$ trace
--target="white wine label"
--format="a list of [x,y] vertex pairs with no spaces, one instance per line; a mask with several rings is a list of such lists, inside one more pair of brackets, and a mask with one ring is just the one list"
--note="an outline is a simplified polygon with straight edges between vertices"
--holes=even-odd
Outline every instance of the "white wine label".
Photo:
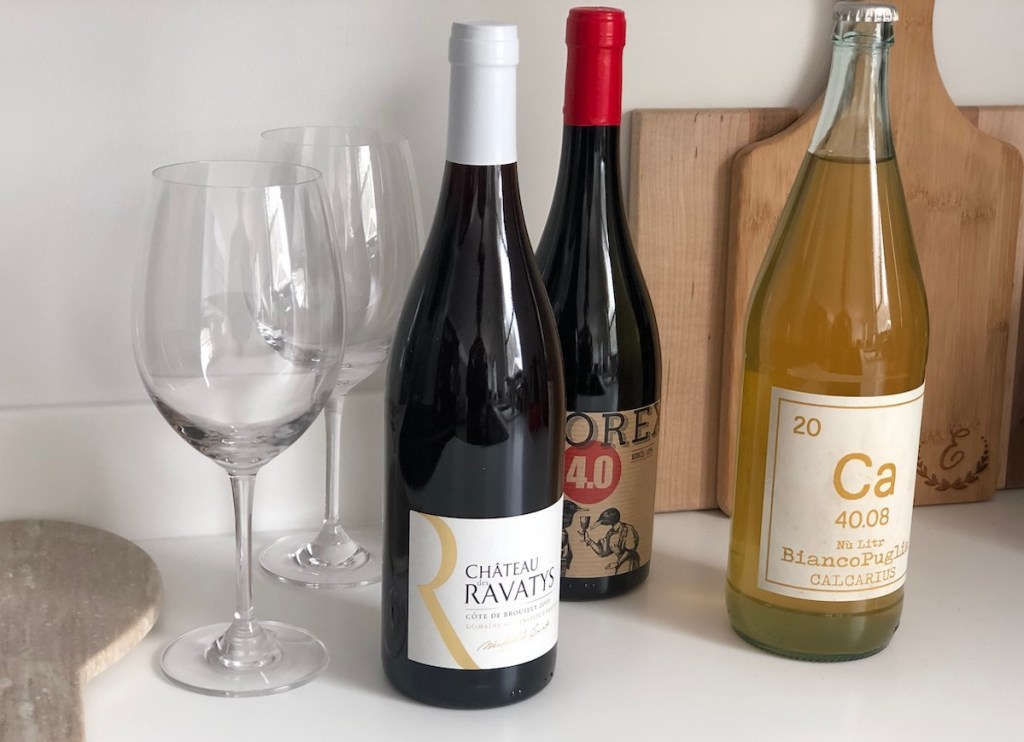
[[758,579],[759,588],[780,595],[820,601],[852,601],[881,597],[899,588],[904,582],[907,564],[924,387],[908,392],[886,396],[850,397],[809,394],[778,388],[772,388]]
[[563,490],[565,495],[562,528],[561,575],[570,578],[590,578],[607,577],[632,571],[646,564],[651,559],[659,424],[659,403],[654,403],[634,410],[602,412],[569,412],[567,416]]
[[508,667],[534,660],[547,652],[556,644],[559,595],[557,532],[563,506],[561,500],[545,509],[521,516],[473,519],[446,517],[410,511],[408,659],[436,667],[471,670]]

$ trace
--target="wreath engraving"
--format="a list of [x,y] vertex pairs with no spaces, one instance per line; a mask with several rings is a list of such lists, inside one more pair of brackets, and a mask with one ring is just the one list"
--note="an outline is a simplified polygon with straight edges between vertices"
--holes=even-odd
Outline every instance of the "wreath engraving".
[[[987,439],[981,435],[983,447],[981,456],[970,471],[952,480],[947,479],[939,474],[930,471],[919,454],[917,465],[917,474],[924,479],[924,483],[940,492],[951,490],[963,490],[978,481],[981,474],[988,468],[990,451]],[[970,432],[964,427],[954,427],[950,432],[950,444],[942,452],[940,459],[940,468],[944,470],[950,470],[964,459],[964,453],[959,447],[959,441],[970,436]]]

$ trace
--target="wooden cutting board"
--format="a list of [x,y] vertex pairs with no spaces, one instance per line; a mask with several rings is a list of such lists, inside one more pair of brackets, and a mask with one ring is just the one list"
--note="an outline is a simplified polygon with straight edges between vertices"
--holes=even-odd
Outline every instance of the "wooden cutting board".
[[[922,437],[915,498],[917,504],[975,501],[991,498],[999,481],[999,463],[1005,460],[1009,368],[1014,357],[1020,304],[1018,233],[1023,162],[1015,148],[982,132],[955,107],[941,82],[932,45],[933,0],[895,0],[900,13],[890,65],[890,102],[896,148],[929,300],[931,328]],[[744,319],[751,287],[817,120],[818,105],[785,132],[739,152],[733,163],[723,362],[723,387],[718,466],[718,503],[728,512],[731,508]]]
[[147,634],[156,620],[161,592],[160,576],[151,558],[139,547],[106,531],[67,522],[36,520],[0,521],[0,740],[7,742],[70,742],[84,738],[80,686],[124,655]]
[[[999,488],[1024,488],[1024,307],[1022,289],[1024,282],[1024,195],[1022,195],[1022,206],[1017,231],[1017,244],[1012,307],[1021,309],[1011,315],[1010,337],[1015,343],[1015,353],[1009,353],[1013,363],[1008,365],[1007,391],[1004,400],[1004,420],[1003,427],[1005,443],[999,457]],[[975,125],[984,132],[1012,145],[1024,156],[1024,106],[990,106],[986,107],[961,107],[961,112]]]
[[774,109],[686,110],[638,110],[631,113],[630,216],[632,234],[659,325],[662,353],[662,400],[656,498],[657,511],[716,508],[715,481],[721,387],[721,359],[731,158],[743,147],[780,131],[797,119],[796,109]]

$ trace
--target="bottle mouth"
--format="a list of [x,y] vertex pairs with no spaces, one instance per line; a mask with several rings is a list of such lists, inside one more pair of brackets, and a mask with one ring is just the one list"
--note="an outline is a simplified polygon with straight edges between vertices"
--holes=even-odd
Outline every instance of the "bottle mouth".
[[519,59],[519,47],[517,26],[508,23],[489,21],[453,22],[449,42],[449,62],[454,65],[513,67],[517,66]]
[[836,46],[859,48],[887,48],[893,45],[894,39],[893,24],[889,22],[853,22],[840,20],[836,23],[831,42]]
[[620,9],[607,7],[577,7],[570,9],[566,25],[566,42],[568,46],[620,49],[625,45],[626,23],[624,12]]

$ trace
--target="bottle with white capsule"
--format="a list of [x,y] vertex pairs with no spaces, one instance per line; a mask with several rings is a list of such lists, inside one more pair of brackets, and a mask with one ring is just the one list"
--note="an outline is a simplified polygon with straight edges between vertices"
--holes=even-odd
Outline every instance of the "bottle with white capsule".
[[451,77],[447,160],[435,219],[396,333],[386,388],[386,490],[382,612],[382,660],[387,677],[401,692],[427,703],[457,707],[495,706],[522,700],[546,686],[554,672],[558,620],[562,466],[565,414],[561,361],[554,321],[526,230],[518,189],[516,157],[516,73],[518,42],[516,26],[491,23],[455,23],[450,42]]

